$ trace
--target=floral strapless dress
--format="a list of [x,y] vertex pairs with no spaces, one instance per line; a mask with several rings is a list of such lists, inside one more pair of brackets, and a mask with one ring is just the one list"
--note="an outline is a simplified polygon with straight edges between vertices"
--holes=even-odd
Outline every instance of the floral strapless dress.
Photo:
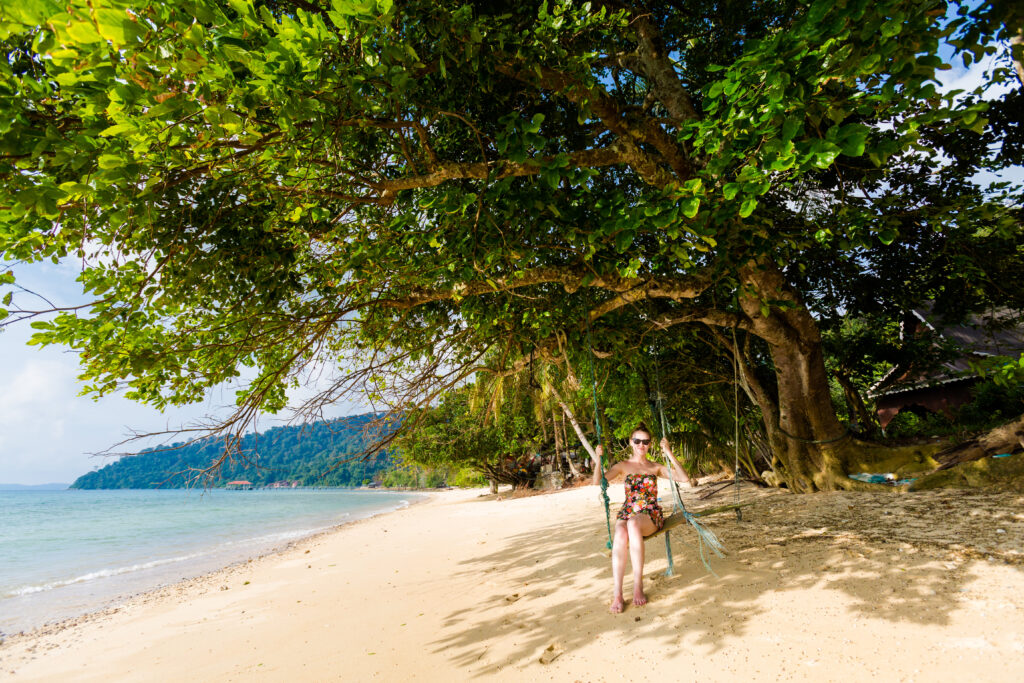
[[640,514],[647,513],[659,531],[664,525],[664,515],[658,500],[657,476],[653,474],[628,474],[625,479],[626,500],[617,515],[618,520],[627,521],[631,518]]

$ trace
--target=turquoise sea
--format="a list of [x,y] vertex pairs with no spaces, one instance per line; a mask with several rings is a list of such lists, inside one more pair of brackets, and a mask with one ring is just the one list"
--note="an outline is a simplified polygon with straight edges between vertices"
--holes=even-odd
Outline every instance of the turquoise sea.
[[406,506],[423,497],[412,493],[317,489],[235,491],[219,490],[114,490],[0,491],[0,634],[10,634],[102,608],[132,594],[191,577],[271,551],[297,539],[358,519]]

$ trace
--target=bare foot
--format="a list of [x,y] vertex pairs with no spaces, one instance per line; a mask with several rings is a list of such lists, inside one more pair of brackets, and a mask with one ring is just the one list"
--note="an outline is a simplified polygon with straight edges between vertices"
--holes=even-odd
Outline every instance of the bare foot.
[[648,601],[647,597],[643,591],[639,586],[634,589],[633,600],[633,604],[636,606],[641,606],[646,605]]
[[610,607],[610,612],[614,614],[622,613],[624,609],[624,601],[623,596],[620,595],[613,597]]

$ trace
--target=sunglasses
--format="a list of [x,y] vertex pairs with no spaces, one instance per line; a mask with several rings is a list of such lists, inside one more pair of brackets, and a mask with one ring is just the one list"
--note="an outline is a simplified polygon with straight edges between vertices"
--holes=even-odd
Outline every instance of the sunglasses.
[[643,439],[633,438],[632,440],[634,444],[641,445],[650,445],[651,441],[651,439]]

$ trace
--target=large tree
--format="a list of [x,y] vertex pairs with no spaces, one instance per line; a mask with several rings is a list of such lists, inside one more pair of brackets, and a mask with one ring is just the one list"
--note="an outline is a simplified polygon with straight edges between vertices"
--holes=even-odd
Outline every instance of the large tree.
[[[61,3],[44,1],[10,9],[0,25],[8,59],[0,67],[0,248],[9,260],[80,258],[91,305],[38,322],[38,341],[80,348],[88,389],[102,393],[126,386],[131,397],[158,406],[199,400],[208,388],[246,372],[235,428],[257,412],[283,408],[289,387],[323,364],[344,368],[338,379],[306,406],[310,410],[349,391],[389,392],[398,408],[429,402],[478,371],[516,373],[540,357],[557,362],[561,344],[581,349],[590,326],[597,354],[642,352],[646,338],[683,325],[710,325],[723,349],[735,345],[742,385],[759,407],[784,479],[797,491],[852,485],[842,474],[849,442],[832,406],[814,303],[829,284],[810,277],[829,261],[866,271],[864,256],[920,229],[937,234],[1020,233],[1006,200],[984,193],[969,180],[993,155],[958,153],[963,138],[987,134],[986,102],[937,93],[940,53],[977,61],[1019,32],[1021,13],[1009,2],[974,8],[932,0],[773,2],[452,2],[372,0],[134,2],[114,0]],[[21,296],[5,302],[16,320],[35,314]],[[993,80],[1014,78],[1008,64]]]

